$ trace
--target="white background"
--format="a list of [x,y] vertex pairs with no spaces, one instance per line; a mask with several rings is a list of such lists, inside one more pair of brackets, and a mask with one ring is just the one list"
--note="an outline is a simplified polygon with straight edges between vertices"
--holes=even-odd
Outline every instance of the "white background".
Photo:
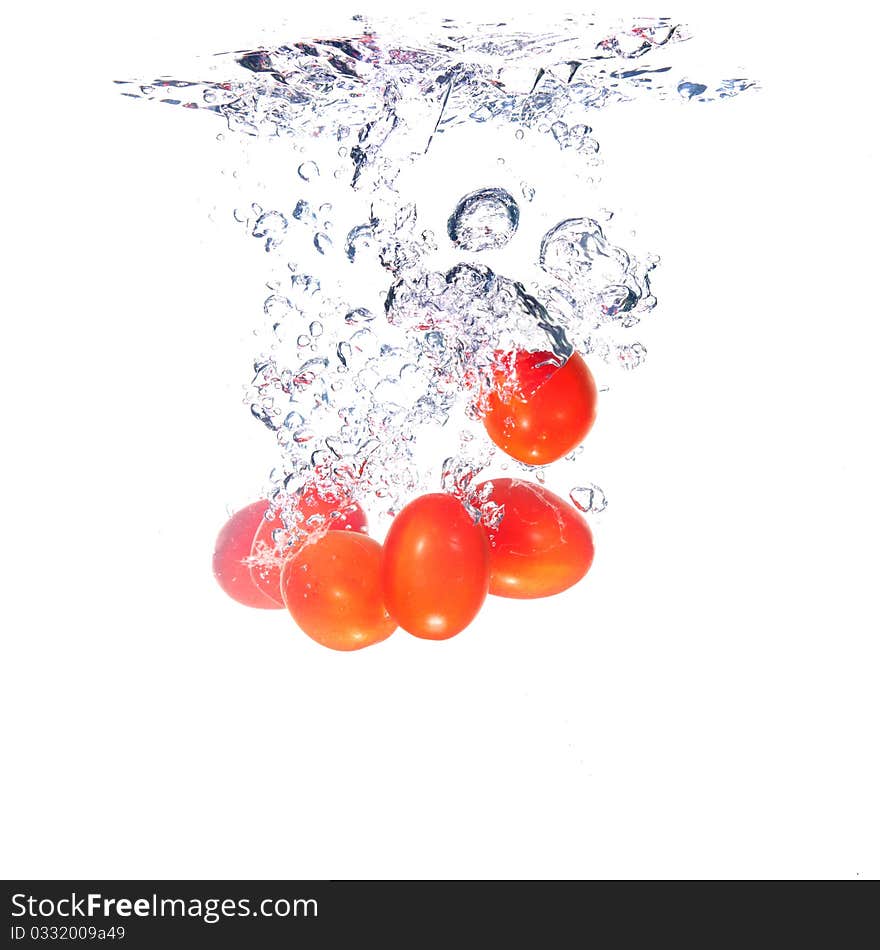
[[[253,45],[280,23],[280,16],[213,4],[185,9],[163,2],[52,9],[8,25],[4,104],[3,494],[4,498],[3,875],[18,877],[440,878],[453,877],[876,877],[880,871],[878,742],[876,262],[876,100],[869,60],[878,25],[848,3],[770,13],[766,4],[737,5],[720,14],[678,7],[635,12],[677,15],[690,24],[718,78],[732,65],[763,81],[761,93],[698,109],[651,103],[598,130],[609,179],[623,185],[642,240],[663,257],[654,282],[661,303],[645,333],[650,359],[610,396],[587,451],[611,503],[597,530],[597,563],[582,587],[546,602],[491,601],[472,628],[447,643],[421,642],[401,632],[376,648],[345,656],[318,648],[281,613],[250,612],[223,597],[209,573],[211,547],[226,511],[251,499],[273,456],[240,401],[255,288],[241,264],[244,238],[208,221],[217,185],[210,117],[122,99],[108,80],[141,69],[172,72],[192,54]],[[276,38],[308,36],[320,27],[297,20]]]

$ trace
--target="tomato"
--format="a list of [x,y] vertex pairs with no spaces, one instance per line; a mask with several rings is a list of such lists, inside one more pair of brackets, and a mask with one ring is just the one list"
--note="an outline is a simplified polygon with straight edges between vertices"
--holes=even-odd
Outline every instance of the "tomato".
[[232,515],[221,530],[216,540],[213,558],[213,573],[220,586],[230,597],[247,606],[268,609],[276,609],[283,606],[254,584],[246,561],[250,555],[255,534],[262,521],[268,506],[267,501],[256,501]]
[[483,421],[490,438],[511,457],[531,465],[543,465],[554,461],[569,453],[583,441],[595,421],[597,396],[597,388],[591,372],[580,355],[574,352],[562,366],[558,365],[552,353],[544,351],[522,351],[499,355],[499,364]]
[[543,487],[526,481],[509,478],[497,478],[477,486],[477,495],[504,507],[503,517],[496,529],[484,525],[489,541],[490,593],[499,596],[527,599],[549,596],[564,591],[582,579],[591,567],[594,555],[593,537],[588,524],[578,511],[561,498]]
[[418,497],[401,510],[390,526],[383,549],[382,582],[385,602],[389,611],[403,629],[420,638],[435,640],[447,639],[459,633],[474,619],[485,600],[489,585],[488,544],[484,531],[472,518],[457,499],[448,494],[436,493]]
[[[308,534],[333,529],[367,532],[367,517],[360,505],[339,495],[333,496],[311,484],[301,491],[296,507],[302,516],[301,529]],[[275,513],[270,519],[263,519],[255,534],[250,554],[253,561],[250,569],[253,583],[279,606],[283,606],[280,588],[281,565],[286,558],[296,553],[305,541],[305,536],[291,546],[289,538],[277,544],[272,534],[279,529],[284,533],[284,528],[279,514]]]
[[297,553],[285,561],[281,573],[280,588],[287,608],[298,626],[315,641],[329,648],[342,651],[357,650],[379,642],[390,636],[397,626],[385,608],[382,599],[380,579],[382,548],[376,541],[356,531],[330,530],[316,539],[306,542]]

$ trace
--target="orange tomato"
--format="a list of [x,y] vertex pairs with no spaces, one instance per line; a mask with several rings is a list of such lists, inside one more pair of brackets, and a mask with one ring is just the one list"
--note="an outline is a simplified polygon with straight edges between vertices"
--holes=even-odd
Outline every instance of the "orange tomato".
[[[367,529],[367,516],[359,504],[341,496],[336,496],[320,493],[313,483],[302,490],[296,506],[302,517],[301,528],[308,534],[322,532],[329,529],[366,533]],[[279,606],[284,606],[280,588],[281,568],[284,560],[297,552],[305,541],[304,537],[294,544],[276,543],[272,534],[279,529],[285,531],[279,514],[275,513],[270,520],[263,517],[254,536],[250,554],[252,561],[250,570],[253,583]]]
[[389,611],[403,629],[420,638],[435,640],[447,639],[461,632],[475,618],[487,595],[489,580],[488,546],[485,534],[457,499],[448,494],[436,493],[418,497],[401,510],[390,526],[383,549],[382,582],[385,602]]
[[597,388],[591,372],[580,355],[574,352],[563,365],[559,366],[550,352],[517,351],[509,354],[498,354],[500,367],[496,372],[494,386],[488,397],[488,407],[483,422],[489,437],[511,457],[531,465],[543,465],[561,458],[580,444],[591,429],[596,417]]
[[221,588],[232,598],[246,606],[267,609],[277,609],[283,605],[270,596],[254,583],[247,562],[251,552],[255,533],[260,526],[268,506],[267,501],[256,501],[233,514],[220,531],[216,540],[213,556],[213,573]]
[[549,596],[568,589],[584,577],[592,565],[594,554],[593,536],[587,522],[575,508],[547,489],[527,481],[509,478],[497,478],[477,486],[478,495],[491,484],[491,492],[485,500],[504,506],[503,516],[497,528],[484,526],[489,540],[490,593],[498,596],[527,599]]
[[331,530],[316,539],[306,542],[296,554],[286,560],[281,571],[280,588],[287,608],[297,625],[316,642],[335,650],[350,651],[366,647],[386,639],[398,626],[383,605],[380,580],[382,548],[376,541],[363,534],[352,531]]

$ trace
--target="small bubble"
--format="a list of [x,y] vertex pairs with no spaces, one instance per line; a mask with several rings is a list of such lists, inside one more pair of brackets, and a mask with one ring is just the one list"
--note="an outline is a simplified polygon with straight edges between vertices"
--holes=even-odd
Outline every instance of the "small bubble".
[[589,484],[573,488],[569,495],[572,502],[581,512],[599,514],[607,508],[607,500],[605,494],[600,487],[594,484]]
[[647,355],[647,350],[643,344],[636,342],[634,343],[617,346],[616,354],[618,365],[625,370],[630,371],[641,365],[644,361]]
[[272,293],[264,302],[263,309],[267,317],[274,321],[279,321],[285,318],[291,310],[293,305],[289,299],[279,294]]
[[[255,223],[252,232],[253,236],[258,238],[273,237],[278,237],[287,229],[288,223],[284,215],[276,211],[271,211],[260,214]],[[255,211],[259,206],[254,206],[255,213],[259,213]]]
[[358,325],[364,323],[373,321],[375,318],[374,314],[366,308],[357,308],[350,311],[346,314],[344,319],[346,324],[351,325]]
[[299,199],[293,210],[293,217],[297,220],[304,220],[308,218],[314,219],[315,216],[311,212],[310,207],[307,201],[303,199]]
[[225,137],[223,133],[218,133],[215,138],[217,142],[221,142],[225,141]]
[[322,323],[318,321],[313,321],[309,326],[309,332],[312,337],[316,338],[322,335],[324,329]]
[[315,247],[323,256],[332,246],[332,239],[325,233],[320,232],[315,234],[313,241]]
[[551,125],[550,129],[560,148],[566,148],[569,144],[569,132],[568,127],[563,121],[556,121]]
[[357,257],[359,252],[369,247],[373,236],[373,229],[371,225],[366,224],[356,226],[349,231],[345,241],[345,253],[350,262],[354,262]]
[[683,81],[677,85],[677,91],[684,99],[691,99],[706,92],[707,88],[705,84]]
[[319,166],[313,161],[307,161],[300,164],[297,170],[299,177],[305,181],[309,181],[320,176]]
[[526,182],[521,182],[521,192],[523,197],[529,202],[533,200],[535,196],[535,189],[530,185]]
[[523,129],[518,129],[515,133],[515,137],[516,139],[521,141],[524,137],[524,133]]

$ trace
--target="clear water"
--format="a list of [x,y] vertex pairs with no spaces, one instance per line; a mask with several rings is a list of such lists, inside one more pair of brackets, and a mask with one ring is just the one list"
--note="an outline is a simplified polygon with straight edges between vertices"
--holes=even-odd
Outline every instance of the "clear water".
[[[530,32],[511,24],[381,23],[354,17],[350,35],[217,55],[199,64],[211,80],[120,81],[124,94],[215,113],[229,134],[276,142],[284,156],[284,187],[270,208],[247,200],[232,212],[245,233],[266,251],[266,283],[246,404],[277,443],[278,463],[268,476],[267,494],[289,533],[299,533],[294,492],[311,478],[336,494],[340,486],[369,509],[391,516],[419,491],[444,489],[455,494],[487,522],[504,516],[473,489],[493,469],[543,480],[545,473],[505,458],[480,427],[482,382],[491,379],[498,351],[520,348],[549,350],[560,363],[578,349],[598,376],[638,368],[647,356],[635,330],[657,305],[651,280],[659,258],[623,247],[613,210],[597,207],[592,192],[603,155],[592,126],[597,112],[642,97],[698,104],[727,99],[756,86],[747,79],[681,75],[672,53],[691,36],[684,26],[664,17],[611,28],[582,15]],[[480,127],[491,130],[500,145],[481,187],[457,194],[443,211],[445,229],[425,226],[426,212],[444,172],[435,165],[446,142]],[[523,227],[540,206],[542,180],[522,157],[535,143],[552,143],[555,157],[541,168],[541,176],[569,176],[572,196],[571,216],[556,221],[529,245]],[[581,511],[599,514],[607,505],[605,494],[581,469],[580,449],[554,465],[569,466],[570,499]]]

